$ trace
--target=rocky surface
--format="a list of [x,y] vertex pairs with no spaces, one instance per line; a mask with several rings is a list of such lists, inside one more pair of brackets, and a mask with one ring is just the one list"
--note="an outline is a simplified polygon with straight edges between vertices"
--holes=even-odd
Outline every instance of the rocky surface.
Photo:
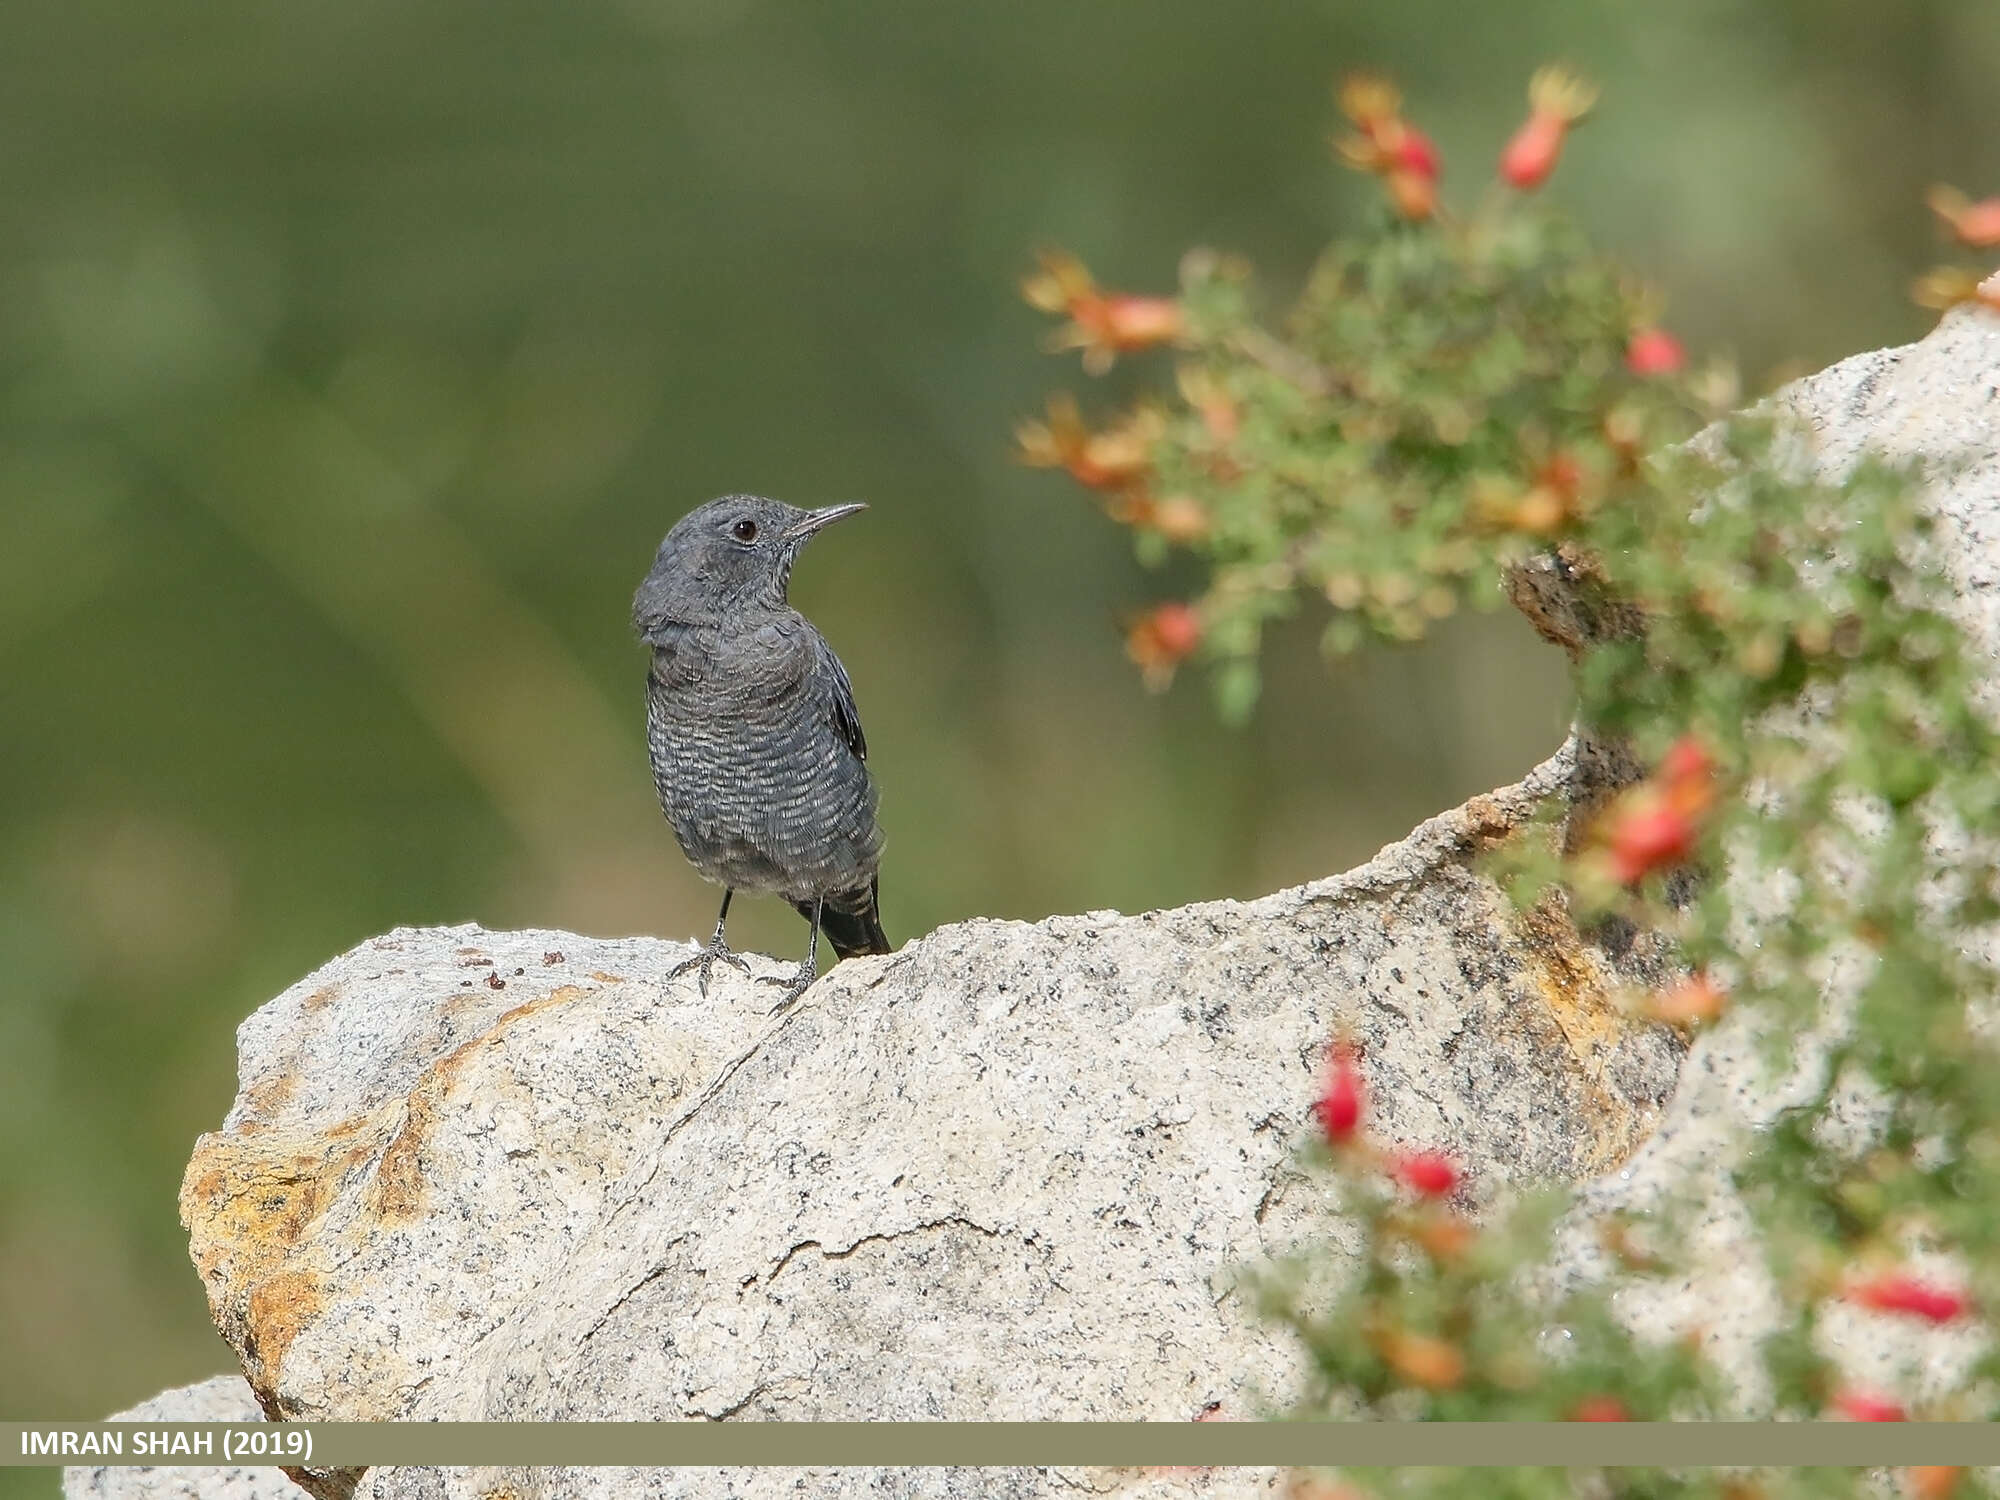
[[[338,959],[255,1014],[240,1031],[241,1092],[223,1128],[197,1145],[182,1207],[212,1309],[271,1415],[349,1418],[1189,1418],[1251,1415],[1283,1402],[1298,1373],[1297,1352],[1248,1307],[1235,1278],[1273,1252],[1342,1234],[1296,1157],[1325,1042],[1338,1029],[1361,1041],[1382,1135],[1453,1151],[1482,1192],[1513,1179],[1587,1178],[1587,1212],[1695,1199],[1707,1254],[1699,1274],[1626,1307],[1633,1324],[1663,1337],[1698,1329],[1757,1410],[1754,1346],[1769,1322],[1772,1290],[1723,1171],[1737,1142],[1819,1065],[1810,1046],[1780,1075],[1735,1020],[1699,1041],[1675,1095],[1678,1042],[1623,1019],[1615,988],[1660,977],[1644,943],[1607,950],[1581,940],[1554,907],[1520,917],[1469,864],[1547,798],[1587,800],[1619,766],[1567,749],[1522,782],[1428,823],[1357,871],[1250,903],[947,927],[889,957],[845,963],[784,1017],[767,1015],[768,995],[722,972],[708,1000],[660,978],[684,946],[463,928],[393,933]],[[1983,649],[2000,647],[2000,318],[1958,312],[1920,344],[1843,361],[1779,398],[1816,431],[1814,462],[1835,473],[1865,449],[1953,462],[1934,487],[1946,556]],[[1272,1470],[1166,1477],[1089,1471],[403,1470],[367,1474],[358,1493],[379,1497],[767,1494],[1043,1494],[1171,1487],[1221,1495],[1279,1493]],[[1821,1331],[1865,1382],[1936,1383],[1968,1356],[1974,1334],[1911,1334],[1846,1308]],[[1602,622],[1551,574],[1519,583],[1558,639]],[[1588,1277],[1602,1268],[1582,1214],[1553,1277]]]
[[[64,1471],[63,1492],[67,1500],[299,1500],[303,1492],[276,1467],[204,1466],[133,1466],[71,1467]],[[113,1422],[251,1422],[263,1419],[255,1396],[241,1376],[218,1376],[206,1381],[170,1390],[106,1420]]]
[[1339,1233],[1297,1159],[1328,1038],[1345,1029],[1364,1046],[1384,1136],[1451,1150],[1482,1183],[1587,1176],[1617,1164],[1650,1128],[1677,1075],[1679,1040],[1626,1019],[1608,997],[1618,983],[1655,977],[1638,944],[1614,955],[1580,940],[1554,908],[1521,919],[1469,861],[1569,781],[1560,755],[1523,782],[1428,823],[1357,871],[1250,903],[947,927],[889,957],[844,963],[786,1015],[768,1015],[770,990],[721,973],[707,998],[660,977],[689,950],[678,944],[461,928],[391,933],[335,961],[256,1013],[239,1032],[241,1093],[221,1131],[200,1141],[184,1179],[183,1212],[214,1313],[269,1413],[290,1418],[614,1418],[1191,1419],[1214,1405],[1238,1417],[1284,1401],[1299,1367],[1288,1337],[1260,1321],[1235,1279],[1274,1251]]
[[[1620,1293],[1628,1323],[1656,1338],[1695,1335],[1734,1383],[1741,1413],[1761,1416],[1766,1386],[1757,1347],[1774,1326],[1778,1302],[1747,1211],[1727,1176],[1753,1132],[1816,1091],[1844,1012],[1837,993],[1852,971],[1834,968],[1825,1022],[1812,1034],[1792,1038],[1793,1058],[1775,1067],[1750,1017],[1736,1015],[1697,1042],[1666,1120],[1624,1168],[1588,1186],[1553,1271],[1557,1281],[1596,1277],[1609,1269],[1592,1229],[1594,1216],[1608,1212],[1651,1213],[1674,1201],[1689,1206],[1701,1252],[1696,1273],[1677,1284]],[[1955,584],[1958,619],[1985,660],[1988,703],[2000,709],[2000,316],[1970,306],[1947,315],[1928,337],[1916,344],[1857,355],[1782,389],[1770,403],[1805,429],[1798,460],[1823,480],[1838,480],[1866,455],[1923,465],[1928,506],[1939,521],[1935,555]],[[1841,1304],[1829,1309],[1816,1336],[1857,1387],[1901,1393],[1912,1404],[1924,1404],[1957,1385],[1983,1349],[1986,1335],[1976,1323],[1924,1329],[1912,1320]],[[1545,569],[1536,592],[1545,617],[1588,638],[1607,627],[1584,590],[1564,586],[1558,570]],[[1832,1128],[1858,1145],[1874,1113],[1864,1093],[1842,1095]],[[1767,894],[1738,888],[1735,905],[1754,923]],[[1950,1283],[1960,1272],[1918,1252],[1910,1264]]]

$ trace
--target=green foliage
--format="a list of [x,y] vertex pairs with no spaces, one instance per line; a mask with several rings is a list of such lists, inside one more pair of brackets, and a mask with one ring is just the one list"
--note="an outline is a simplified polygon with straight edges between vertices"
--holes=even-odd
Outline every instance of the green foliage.
[[[1870,461],[1834,483],[1807,474],[1800,438],[1769,415],[1712,419],[1735,395],[1726,374],[1686,375],[1645,291],[1534,200],[1496,193],[1464,220],[1401,205],[1366,236],[1333,245],[1280,325],[1260,322],[1243,268],[1206,253],[1184,263],[1178,395],[1119,428],[1150,435],[1146,463],[1084,477],[1158,550],[1171,539],[1207,565],[1208,588],[1190,607],[1227,716],[1247,712],[1264,624],[1314,601],[1331,651],[1412,639],[1462,604],[1489,607],[1536,565],[1567,594],[1573,621],[1537,621],[1573,650],[1580,731],[1656,769],[1558,837],[1551,818],[1492,861],[1521,903],[1561,902],[1580,925],[1618,917],[1673,939],[1693,976],[1683,989],[1633,1001],[1660,1022],[1699,1027],[1728,1009],[1775,1044],[1820,1027],[1833,1048],[1817,1084],[1752,1144],[1736,1177],[1762,1233],[1782,1310],[1764,1354],[1773,1416],[1814,1418],[1854,1403],[1813,1337],[1830,1304],[1844,1298],[1938,1324],[2000,1303],[2000,1066],[1974,1021],[2000,989],[1980,941],[2000,917],[2000,741],[1978,702],[1980,679],[1933,556],[1918,474]],[[1605,1226],[1608,1279],[1556,1295],[1524,1273],[1545,1260],[1565,1195],[1537,1193],[1471,1227],[1444,1205],[1388,1186],[1375,1147],[1339,1139],[1316,1152],[1342,1178],[1344,1213],[1362,1231],[1363,1255],[1334,1297],[1313,1299],[1303,1265],[1265,1286],[1268,1311],[1291,1324],[1316,1360],[1322,1412],[1462,1419],[1550,1419],[1602,1412],[1657,1419],[1721,1415],[1734,1400],[1696,1346],[1638,1341],[1612,1310],[1621,1287],[1680,1278],[1689,1256],[1673,1221]],[[1928,1398],[1917,1416],[1992,1419],[2000,1361],[1991,1351],[1956,1389]],[[1857,1147],[1827,1129],[1837,1091],[1859,1087],[1884,1103]],[[1853,1493],[1853,1475],[1727,1481],[1764,1493]],[[1488,1493],[1491,1480],[1431,1476],[1368,1484],[1382,1493]],[[1133,653],[1158,678],[1179,638],[1134,630]],[[1716,1492],[1634,1473],[1607,1482],[1615,1494]],[[1068,312],[1088,327],[1096,289],[1072,272]],[[1563,1476],[1522,1474],[1518,1494],[1570,1494]],[[1899,1269],[1941,1252],[1962,1284]]]

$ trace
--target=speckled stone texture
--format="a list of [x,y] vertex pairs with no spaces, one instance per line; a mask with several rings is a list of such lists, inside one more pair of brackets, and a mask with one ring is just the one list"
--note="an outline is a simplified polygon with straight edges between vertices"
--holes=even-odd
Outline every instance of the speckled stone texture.
[[[1621,1293],[1621,1309],[1630,1325],[1658,1339],[1695,1335],[1734,1383],[1739,1414],[1764,1416],[1769,1398],[1757,1346],[1775,1325],[1775,1291],[1748,1213],[1727,1174],[1753,1133],[1787,1104],[1812,1096],[1843,1025],[1853,967],[1835,965],[1824,1020],[1812,1033],[1794,1037],[1791,1064],[1774,1068],[1748,1016],[1734,1015],[1695,1044],[1667,1119],[1624,1168],[1588,1186],[1552,1270],[1557,1281],[1593,1278],[1608,1269],[1592,1228],[1594,1216],[1615,1211],[1650,1213],[1676,1201],[1692,1212],[1700,1254],[1695,1273],[1678,1284]],[[1985,666],[1986,703],[2000,709],[2000,315],[1970,306],[1948,314],[1928,337],[1913,345],[1857,355],[1782,389],[1771,407],[1798,419],[1805,432],[1797,459],[1823,479],[1838,479],[1867,453],[1924,466],[1927,504],[1940,521],[1934,554],[1955,584],[1958,618]],[[1986,1345],[1987,1334],[1976,1321],[1930,1329],[1910,1319],[1840,1304],[1830,1308],[1815,1332],[1820,1346],[1858,1387],[1898,1394],[1915,1406],[1955,1387]],[[1864,1145],[1879,1105],[1862,1088],[1840,1092],[1829,1138]],[[1738,882],[1734,898],[1752,930],[1769,895]],[[1922,1273],[1956,1281],[1962,1270],[1918,1251],[1910,1263]]]
[[[63,1493],[67,1500],[303,1500],[304,1493],[274,1466],[72,1466],[63,1472]],[[106,1419],[112,1422],[256,1422],[264,1419],[255,1397],[241,1376],[230,1375],[170,1390]]]
[[[1328,1039],[1344,1027],[1365,1046],[1383,1136],[1453,1151],[1481,1184],[1587,1176],[1618,1163],[1650,1128],[1675,1081],[1681,1048],[1672,1034],[1625,1020],[1608,991],[1652,972],[1643,942],[1610,954],[1580,940],[1554,908],[1520,918],[1470,861],[1569,782],[1566,754],[1512,787],[1428,823],[1356,872],[1246,904],[951,926],[886,957],[845,963],[782,1018],[768,1015],[769,990],[720,973],[708,999],[659,977],[689,951],[682,944],[459,928],[398,931],[343,956],[264,1007],[240,1029],[240,1095],[222,1129],[199,1142],[184,1180],[183,1213],[214,1313],[269,1412],[291,1418],[1138,1418],[1189,1421],[1211,1404],[1243,1417],[1284,1402],[1301,1368],[1288,1336],[1260,1322],[1237,1280],[1274,1252],[1341,1234],[1297,1160]],[[1233,1471],[1205,1482],[1257,1494],[1275,1479]],[[777,1472],[731,1493],[790,1492]]]

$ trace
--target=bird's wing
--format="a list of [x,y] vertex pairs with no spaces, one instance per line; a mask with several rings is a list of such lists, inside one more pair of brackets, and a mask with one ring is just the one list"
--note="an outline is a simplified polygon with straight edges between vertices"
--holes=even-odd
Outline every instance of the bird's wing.
[[653,647],[671,652],[677,649],[692,632],[694,627],[687,622],[662,617],[639,621],[640,638]]
[[818,647],[831,684],[832,714],[835,726],[843,739],[859,760],[866,761],[867,746],[848,674],[837,655],[823,638],[818,638]]

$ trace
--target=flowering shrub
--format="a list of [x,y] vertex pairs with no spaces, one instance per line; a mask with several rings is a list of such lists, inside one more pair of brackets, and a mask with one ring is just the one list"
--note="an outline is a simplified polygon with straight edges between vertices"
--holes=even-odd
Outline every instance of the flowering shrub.
[[[2000,917],[1992,836],[2000,826],[2000,740],[1975,703],[1978,674],[1921,543],[1929,524],[1912,474],[1867,462],[1836,484],[1799,477],[1770,418],[1725,415],[1738,393],[1726,370],[1692,367],[1651,292],[1585,242],[1538,194],[1596,91],[1564,70],[1543,69],[1478,211],[1459,217],[1440,196],[1441,159],[1386,80],[1353,77],[1340,88],[1340,159],[1381,179],[1387,205],[1374,232],[1330,246],[1282,322],[1260,320],[1245,267],[1226,256],[1191,252],[1175,299],[1107,295],[1074,261],[1052,256],[1027,291],[1093,369],[1148,348],[1178,350],[1173,389],[1092,428],[1067,396],[1019,434],[1027,461],[1064,467],[1135,533],[1143,557],[1183,547],[1208,564],[1206,592],[1133,617],[1128,650],[1156,688],[1192,659],[1209,663],[1225,718],[1252,709],[1263,626],[1311,601],[1330,653],[1416,638],[1459,607],[1491,608],[1549,556],[1592,627],[1564,643],[1574,656],[1579,729],[1649,770],[1561,831],[1542,826],[1493,857],[1491,868],[1523,906],[1559,902],[1581,926],[1617,916],[1675,940],[1687,977],[1633,1004],[1649,1020],[1694,1031],[1737,1011],[1780,1038],[1826,1024],[1828,976],[1841,975],[1842,1017],[1818,1091],[1760,1136],[1735,1174],[1774,1273],[1780,1327],[1762,1348],[1774,1416],[1991,1419],[2000,1361],[1991,1349],[1943,1396],[1849,1387],[1813,1336],[1838,1303],[1923,1326],[1964,1324],[2000,1298],[2000,1066],[1971,1018],[2000,988],[1972,938]],[[1365,1252],[1333,1305],[1314,1309],[1282,1284],[1269,1301],[1315,1357],[1325,1412],[1465,1419],[1651,1420],[1727,1414],[1735,1399],[1694,1342],[1642,1343],[1611,1310],[1618,1281],[1677,1277],[1683,1251],[1670,1224],[1602,1226],[1614,1278],[1552,1299],[1527,1289],[1569,1199],[1552,1189],[1468,1218],[1456,1165],[1436,1153],[1378,1147],[1367,1133],[1364,1060],[1336,1040],[1315,1119]],[[1865,1145],[1838,1150],[1823,1129],[1838,1087],[1871,1084],[1886,1104]],[[1676,1480],[1680,1493],[1852,1493],[1852,1474]],[[2000,245],[2000,205],[1938,189],[1931,205],[1966,246]],[[1336,1492],[1488,1493],[1498,1476],[1434,1472],[1381,1481],[1348,1473]],[[1553,1470],[1509,1478],[1505,1493],[1567,1495],[1570,1477]],[[1914,1494],[1970,1492],[1956,1470],[1907,1473]],[[1620,1471],[1605,1493],[1656,1493],[1664,1481]],[[1747,911],[1744,892],[1785,893]]]

